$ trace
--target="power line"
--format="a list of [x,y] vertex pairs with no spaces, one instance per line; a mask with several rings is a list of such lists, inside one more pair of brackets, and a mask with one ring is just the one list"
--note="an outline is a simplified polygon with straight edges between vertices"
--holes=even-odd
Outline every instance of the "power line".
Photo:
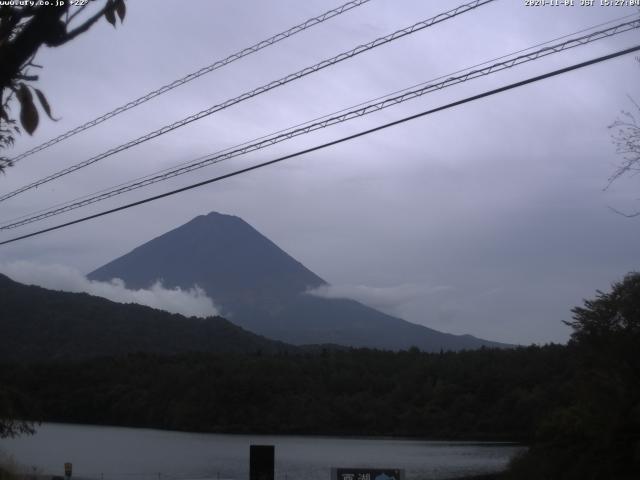
[[83,195],[67,201],[61,202],[45,208],[0,222],[0,229],[4,226],[22,219],[42,213],[55,208],[68,205],[114,189],[170,171],[180,166],[188,165],[221,153],[232,150],[269,137],[318,121],[379,100],[384,99],[451,76],[521,53],[582,33],[586,32],[636,16],[638,15],[634,13],[619,17],[588,27],[533,45],[529,47],[511,52],[456,71],[446,75],[442,75],[414,85],[341,109],[315,118],[241,143],[188,161],[182,162],[176,166],[159,170],[92,193]]
[[208,158],[276,135],[347,111],[380,100],[387,98],[460,73],[521,53],[582,33],[636,16],[635,13],[613,19],[588,27],[533,45],[529,47],[508,53],[456,71],[446,75],[442,75],[420,83],[353,105],[277,131],[266,134],[226,148],[179,164],[173,167],[168,167],[121,183],[107,188],[47,207],[31,213],[0,222],[0,229],[5,225],[59,207],[63,206],[128,185],[138,181],[148,179],[152,177],[172,170],[179,167],[195,163]]
[[406,94],[393,98],[387,98],[377,104],[369,104],[364,108],[348,112],[343,115],[312,124],[307,121],[304,128],[293,127],[281,135],[260,137],[265,141],[252,144],[248,142],[241,144],[241,148],[231,147],[215,154],[202,157],[178,168],[166,169],[154,176],[149,175],[99,192],[93,196],[87,195],[75,201],[63,203],[36,213],[31,216],[25,215],[14,221],[6,222],[0,229],[15,228],[63,213],[177,176],[188,172],[269,146],[315,130],[339,123],[413,99],[424,94],[486,75],[552,54],[625,32],[631,29],[640,27],[640,20],[628,22],[534,52],[502,62],[480,70],[470,72],[458,77],[449,77],[446,81],[430,85],[414,91],[401,90]]
[[146,94],[96,118],[70,130],[35,147],[9,160],[14,164],[27,157],[52,146],[79,133],[102,123],[124,112],[140,105],[156,97],[242,58],[257,52],[316,25],[320,24],[343,13],[358,7],[371,0],[352,0],[338,7],[311,18],[302,23],[290,28],[271,37],[230,55],[211,64]]
[[[377,97],[315,118],[241,143],[185,162],[181,162],[177,167],[191,164],[218,154],[235,149],[266,138],[321,120],[376,101],[381,100],[454,75],[521,53],[582,33],[586,32],[636,16],[638,15],[633,13],[572,32],[531,46],[526,48],[514,51],[450,73],[446,75],[442,75]],[[44,208],[37,211],[0,222],[0,227],[19,220],[62,206],[81,200],[142,180],[173,170],[176,166],[159,170],[110,187]]]
[[433,25],[458,16],[495,0],[475,0],[472,2],[461,5],[453,9],[384,36],[328,59],[269,83],[231,99],[185,118],[104,152],[89,159],[50,175],[13,191],[0,196],[0,202],[88,166],[110,156],[162,135],[219,111],[246,100],[343,61],[403,37],[417,32]]
[[353,109],[339,115],[322,119],[314,123],[307,122],[304,126],[291,128],[279,134],[265,137],[254,143],[247,142],[237,148],[232,147],[221,152],[192,161],[186,165],[164,171],[154,176],[146,176],[139,180],[126,183],[111,189],[104,190],[92,196],[85,196],[77,201],[56,206],[30,216],[25,216],[0,226],[0,231],[16,228],[80,208],[122,194],[172,178],[217,163],[291,139],[295,137],[366,115],[422,96],[429,93],[510,68],[579,46],[626,32],[630,30],[640,28],[640,18],[586,35],[547,47],[475,70],[468,71],[462,75],[449,77],[439,83],[422,84],[421,88],[407,91],[403,90],[401,94],[394,97],[387,97],[383,100],[375,103],[371,102],[360,108]]
[[61,224],[0,242],[0,245],[4,245],[100,217],[167,197],[226,179],[316,151],[348,141],[397,125],[444,110],[468,103],[529,84],[612,59],[640,50],[640,44],[636,46],[583,62],[566,67],[510,84],[428,110],[351,135],[300,151],[216,177],[144,199]]
[[[40,214],[46,212],[46,219],[53,214],[63,213],[99,200],[93,200],[102,194],[133,184],[139,181],[149,179],[183,166],[194,164],[212,157],[288,131],[350,110],[383,99],[393,96],[466,71],[524,52],[582,33],[632,17],[638,16],[634,13],[620,17],[585,28],[506,54],[485,61],[411,86],[338,110],[272,133],[261,136],[224,149],[211,154],[203,155],[195,159],[180,163],[175,167],[170,167],[91,193],[24,215],[0,222],[0,229],[5,229],[18,227],[17,222],[24,219],[36,221],[41,219]],[[80,205],[80,201],[89,199],[93,201]],[[65,207],[63,211],[57,207]],[[24,223],[33,223],[29,221]]]

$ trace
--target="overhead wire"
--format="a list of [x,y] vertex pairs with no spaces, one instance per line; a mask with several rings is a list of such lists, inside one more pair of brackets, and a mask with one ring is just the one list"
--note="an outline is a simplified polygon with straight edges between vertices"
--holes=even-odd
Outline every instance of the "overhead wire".
[[282,133],[288,130],[303,126],[369,103],[386,98],[459,73],[475,68],[527,51],[582,33],[633,17],[639,14],[633,13],[590,26],[543,42],[496,57],[450,73],[446,75],[442,75],[377,97],[341,109],[271,133],[263,135],[209,154],[202,155],[194,159],[182,162],[175,166],[165,168],[118,184],[104,189],[87,194],[32,212],[0,222],[0,231],[4,225],[60,207],[68,205],[133,183],[142,180],[167,172],[181,166],[194,163],[212,156]]
[[194,114],[99,154],[88,159],[5,194],[0,195],[0,202],[4,201],[22,193],[91,165],[110,156],[150,140],[236,104],[343,61],[401,38],[478,8],[496,0],[476,0],[462,5],[384,36],[298,71],[259,87]]
[[358,103],[304,122],[234,145],[212,153],[203,155],[171,167],[165,168],[92,193],[83,195],[45,208],[4,221],[0,221],[0,227],[12,222],[81,200],[142,180],[170,171],[178,167],[194,163],[212,156],[226,152],[284,132],[299,127],[324,119],[373,102],[390,97],[439,80],[515,55],[582,33],[629,18],[639,16],[635,13],[613,19],[588,27],[521,49],[475,64],[471,66],[412,85],[363,102]]
[[371,0],[352,0],[342,5],[311,18],[303,22],[253,45],[245,48],[211,64],[160,87],[138,98],[116,108],[96,118],[74,128],[26,151],[8,160],[14,164],[27,157],[52,146],[79,133],[102,123],[116,116],[142,104],[158,96],[163,94],[247,56],[273,45],[294,35],[360,6]]
[[0,242],[0,246],[8,244],[60,229],[144,204],[236,176],[290,159],[333,146],[425,116],[507,91],[582,68],[635,52],[640,51],[640,44],[632,47],[576,64],[565,67],[478,94],[390,122],[347,136],[271,160],[192,184],[167,192],[87,216],[6,240]]
[[[418,89],[409,90],[403,89],[399,95],[393,97],[385,96],[383,101],[376,102],[377,99],[365,103],[363,107],[352,109],[335,116],[325,116],[319,121],[306,123],[259,139],[254,143],[243,143],[238,148],[232,147],[208,156],[200,157],[184,165],[167,169],[153,176],[146,176],[136,181],[128,182],[112,188],[103,190],[96,194],[82,197],[76,201],[67,202],[0,225],[0,231],[16,228],[64,213],[184,174],[217,163],[288,140],[292,138],[356,118],[417,98],[429,93],[510,68],[579,46],[626,32],[640,27],[640,18],[559,43],[502,61],[477,70],[465,69],[463,75],[439,77],[447,79],[437,83],[422,83]],[[483,62],[483,66],[489,62]]]

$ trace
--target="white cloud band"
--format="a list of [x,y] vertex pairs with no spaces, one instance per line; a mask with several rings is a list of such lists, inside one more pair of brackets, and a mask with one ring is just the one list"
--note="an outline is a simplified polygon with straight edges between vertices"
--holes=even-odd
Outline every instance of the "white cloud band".
[[419,300],[437,293],[450,290],[452,287],[442,286],[432,286],[421,284],[409,283],[385,287],[375,287],[363,285],[323,285],[307,291],[306,293],[312,295],[323,298],[345,298],[355,300],[369,306],[391,314],[399,314],[402,307],[414,301]]
[[204,317],[218,315],[218,310],[212,301],[201,288],[196,285],[188,290],[164,288],[160,280],[148,289],[127,289],[122,279],[114,279],[108,282],[94,281],[89,280],[80,272],[73,268],[57,264],[45,265],[27,261],[16,261],[0,265],[0,271],[19,283],[36,285],[48,289],[72,292],[82,292],[101,297],[120,303],[135,303],[170,312],[190,316]]

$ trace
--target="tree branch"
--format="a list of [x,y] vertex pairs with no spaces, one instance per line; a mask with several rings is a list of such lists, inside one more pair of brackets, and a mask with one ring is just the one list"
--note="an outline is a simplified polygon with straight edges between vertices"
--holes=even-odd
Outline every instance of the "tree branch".
[[66,22],[66,23],[68,27],[69,25],[77,15],[81,13],[89,4],[88,3],[78,7],[78,8],[73,14],[69,16]]
[[618,214],[627,218],[631,218],[640,217],[640,211],[637,211],[633,213],[625,213],[621,211],[609,206],[608,208],[614,212],[614,213]]
[[108,8],[111,8],[111,4],[110,0],[107,0],[105,6],[81,25],[72,30],[62,37],[62,43],[65,43],[71,40],[77,36],[85,32],[95,23],[102,17]]
[[17,79],[25,81],[37,81],[39,78],[39,76],[35,75],[26,75],[20,74],[16,76],[16,80]]

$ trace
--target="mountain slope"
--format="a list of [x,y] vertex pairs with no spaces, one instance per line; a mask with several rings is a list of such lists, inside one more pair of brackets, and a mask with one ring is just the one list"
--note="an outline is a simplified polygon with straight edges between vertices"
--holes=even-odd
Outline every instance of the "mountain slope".
[[101,267],[89,274],[89,279],[106,281],[116,278],[123,279],[128,288],[147,288],[160,278],[165,287],[191,288],[194,284],[200,286],[222,310],[223,315],[236,324],[262,335],[295,344],[326,343],[362,347],[401,349],[416,346],[426,351],[455,350],[503,345],[466,335],[453,335],[440,332],[390,316],[352,300],[319,298],[305,293],[311,288],[326,284],[324,280],[306,268],[240,218],[213,212],[205,216],[201,216],[138,247],[129,253]]
[[196,284],[202,288],[216,301],[234,304],[267,304],[288,298],[294,293],[305,291],[309,287],[318,286],[327,283],[288,255],[273,243],[238,217],[213,213],[206,216],[198,216],[186,224],[154,239],[89,274],[91,280],[109,280],[116,277],[124,280],[128,288],[147,288],[151,279],[162,279],[165,286],[192,285]]
[[122,304],[85,294],[54,291],[34,286],[22,285],[0,274],[0,304],[2,308],[0,319],[0,361],[30,361],[79,359],[91,357],[124,355],[137,352],[172,354],[191,352],[237,353],[253,353],[258,352],[273,353],[296,348],[248,332],[220,317],[200,318],[190,318],[135,304]]

